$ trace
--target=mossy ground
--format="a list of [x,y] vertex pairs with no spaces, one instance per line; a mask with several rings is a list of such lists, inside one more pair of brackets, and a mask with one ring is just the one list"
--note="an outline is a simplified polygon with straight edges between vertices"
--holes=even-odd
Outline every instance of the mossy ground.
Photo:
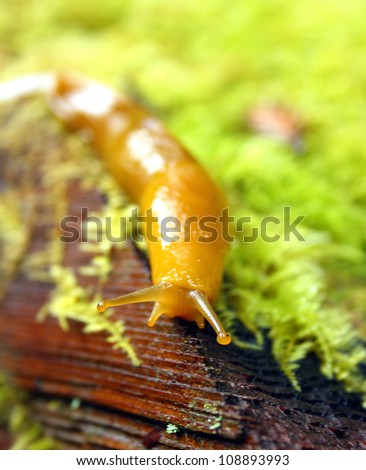
[[[11,3],[0,0],[0,65],[5,79],[36,70],[55,69],[77,70],[140,96],[152,106],[172,130],[210,170],[226,190],[235,216],[250,215],[255,225],[265,215],[281,216],[284,206],[290,207],[294,218],[299,214],[307,217],[301,225],[305,241],[267,243],[262,240],[244,245],[238,242],[233,246],[227,264],[227,281],[221,301],[223,319],[230,325],[237,316],[253,332],[260,344],[264,331],[271,339],[274,354],[293,383],[297,385],[295,373],[298,361],[310,351],[318,354],[323,374],[343,381],[347,388],[366,395],[366,380],[357,372],[358,364],[365,362],[366,238],[366,147],[364,141],[366,118],[366,59],[365,4],[363,0],[288,2],[284,0],[227,3],[223,0],[172,2],[153,0],[77,2],[58,0],[48,3],[32,0]],[[247,131],[242,121],[252,107],[264,101],[278,102],[292,108],[306,124],[306,152],[301,158],[285,145]]]

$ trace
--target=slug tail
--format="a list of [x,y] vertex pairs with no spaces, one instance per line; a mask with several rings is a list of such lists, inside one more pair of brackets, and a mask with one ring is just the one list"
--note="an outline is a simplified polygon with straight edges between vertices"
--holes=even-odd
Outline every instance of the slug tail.
[[50,73],[39,73],[37,74],[31,74],[0,84],[0,102],[8,102],[19,99],[28,97],[39,94],[47,95],[54,88],[55,79],[54,75]]

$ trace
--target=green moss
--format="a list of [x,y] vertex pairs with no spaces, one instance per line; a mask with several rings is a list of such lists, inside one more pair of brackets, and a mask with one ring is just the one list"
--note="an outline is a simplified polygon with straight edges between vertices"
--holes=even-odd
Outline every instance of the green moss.
[[[126,352],[134,365],[139,365],[140,362],[129,340],[124,333],[124,323],[120,320],[114,321],[109,318],[113,315],[113,308],[102,314],[96,310],[96,305],[101,297],[101,289],[106,282],[111,269],[110,259],[112,247],[116,246],[109,241],[102,231],[102,241],[98,243],[90,242],[81,244],[80,249],[94,253],[89,265],[78,267],[80,273],[94,278],[97,289],[92,292],[80,286],[73,270],[62,266],[62,251],[58,259],[48,257],[50,252],[54,253],[60,250],[60,244],[57,238],[51,238],[47,252],[32,254],[28,259],[28,273],[33,278],[37,276],[36,264],[42,257],[48,266],[49,280],[56,284],[49,302],[43,306],[38,315],[38,319],[43,319],[45,315],[52,314],[58,318],[62,327],[67,330],[67,323],[70,319],[84,323],[83,332],[88,333],[103,332],[107,334],[107,341],[111,343],[114,349],[120,349]],[[118,188],[109,176],[101,177],[104,172],[99,162],[95,162],[95,167],[88,160],[88,172],[83,172],[85,188],[95,187],[95,183],[107,196],[108,202],[97,215],[102,222],[107,217],[111,217],[111,220],[119,221],[124,212],[129,213],[130,209]],[[49,181],[50,174],[46,173],[45,178],[48,183],[54,184],[54,180]],[[62,167],[58,166],[58,179],[62,173]],[[92,237],[93,233],[90,229],[88,233]],[[80,170],[72,175],[80,174]],[[29,264],[33,267],[29,271]],[[103,229],[107,228],[104,223]],[[52,264],[48,262],[53,259]],[[120,244],[120,248],[124,245]]]
[[214,414],[217,413],[218,413],[218,411],[217,407],[213,405],[210,403],[205,403],[203,407],[204,410]]
[[0,266],[0,301],[6,292],[9,284],[17,271],[18,266],[28,243],[29,235],[29,231],[22,220],[22,214],[21,210],[22,200],[21,194],[15,188],[5,193],[0,195],[0,212],[2,215],[2,229],[0,235],[0,245],[1,249]]
[[[120,349],[126,352],[134,365],[139,365],[140,362],[129,340],[124,333],[124,323],[120,320],[114,321],[109,318],[113,315],[113,308],[102,314],[96,310],[96,305],[101,297],[101,289],[106,282],[111,269],[110,258],[112,248],[116,246],[108,240],[103,230],[100,235],[103,240],[99,243],[93,242],[93,226],[87,230],[92,241],[80,245],[81,250],[92,252],[93,256],[88,265],[77,267],[80,273],[94,278],[96,287],[93,292],[80,286],[76,276],[72,269],[62,266],[63,248],[58,239],[57,233],[51,237],[46,251],[28,256],[28,274],[33,278],[37,277],[37,261],[42,267],[42,259],[46,263],[48,274],[48,280],[53,282],[55,286],[49,302],[43,306],[38,315],[39,320],[49,313],[58,318],[62,327],[67,330],[67,321],[71,319],[84,323],[83,332],[88,333],[103,332],[107,334],[107,341],[111,343],[114,349]],[[69,173],[73,179],[79,175],[83,175],[83,184],[86,189],[95,187],[97,185],[106,196],[107,202],[100,212],[93,214],[103,221],[108,217],[117,223],[124,213],[129,214],[131,208],[110,176],[106,174],[100,162],[90,156],[86,161],[83,157],[79,163],[79,167],[73,167]],[[64,166],[60,165],[44,173],[44,183],[54,192],[61,175],[65,176],[64,182],[67,181],[68,162]],[[63,199],[57,194],[57,205]],[[59,220],[65,212],[59,211]],[[115,233],[113,225],[111,233]],[[121,242],[119,248],[124,247]],[[105,223],[102,230],[106,229]],[[57,252],[59,257],[54,257]]]
[[108,312],[102,315],[96,310],[96,304],[100,300],[100,296],[90,298],[90,294],[82,287],[78,283],[72,270],[58,266],[52,266],[51,271],[51,278],[56,286],[51,295],[51,299],[42,308],[38,315],[38,319],[42,320],[46,315],[51,314],[58,318],[62,328],[67,331],[68,327],[68,320],[73,320],[81,322],[85,325],[83,329],[84,333],[91,333],[102,332],[107,333],[107,341],[112,343],[114,349],[122,349],[127,353],[134,365],[139,365],[140,363],[128,338],[124,336],[124,324],[119,320],[114,322],[109,318],[113,312]]
[[[80,285],[76,274],[71,267],[64,267],[64,253],[65,245],[59,242],[59,221],[68,213],[67,188],[74,180],[82,180],[82,187],[87,190],[97,186],[105,195],[107,201],[97,215],[102,221],[109,217],[117,223],[125,212],[129,214],[131,207],[110,175],[106,174],[101,162],[83,147],[82,143],[70,135],[66,135],[55,119],[50,119],[50,114],[39,98],[22,103],[17,108],[11,119],[3,119],[7,124],[3,126],[2,141],[13,153],[5,165],[17,167],[17,160],[21,161],[22,166],[30,165],[29,172],[38,172],[37,191],[31,178],[20,181],[16,190],[5,188],[0,197],[0,207],[4,208],[5,230],[0,233],[0,244],[6,256],[1,259],[0,268],[5,274],[5,288],[19,268],[31,279],[55,284],[49,300],[38,313],[38,319],[42,320],[46,315],[51,314],[58,318],[62,328],[67,330],[69,319],[84,323],[84,333],[104,332],[113,348],[125,351],[135,366],[140,363],[133,348],[125,334],[123,322],[111,320],[113,309],[103,314],[96,311],[96,305],[101,297],[101,291],[111,270],[110,258],[112,248],[116,246],[108,241],[104,231],[99,235],[103,238],[101,243],[94,243],[92,227],[88,231],[90,242],[79,244],[79,249],[92,253],[91,262],[85,266],[78,266],[78,274],[93,277],[94,288],[88,290]],[[27,247],[32,226],[38,222],[39,216],[23,219],[21,209],[24,204],[24,194],[27,194],[27,204],[42,213],[42,221],[50,227],[44,232],[47,240],[43,249],[24,256]],[[24,136],[18,148],[19,135]],[[46,155],[44,149],[46,141],[48,150]],[[27,132],[32,123],[32,133]],[[107,229],[104,223],[103,230]]]
[[[258,344],[262,344],[264,331],[271,340],[273,353],[280,364],[284,372],[296,388],[299,388],[295,373],[298,369],[300,360],[311,352],[317,354],[320,360],[322,373],[329,378],[335,378],[343,382],[348,390],[356,391],[366,396],[366,381],[357,367],[366,361],[366,351],[362,338],[362,330],[353,326],[351,316],[343,302],[332,303],[327,295],[327,273],[322,267],[321,262],[327,255],[328,244],[320,239],[311,241],[311,234],[307,233],[307,242],[279,243],[268,244],[260,240],[244,247],[238,242],[230,253],[228,261],[228,280],[222,295],[220,305],[224,305],[222,315],[229,328],[238,317],[246,327],[254,333]],[[234,332],[234,341],[241,347],[242,344]],[[329,251],[327,256],[334,256],[335,248]],[[232,309],[226,309],[227,304]]]
[[212,420],[213,422],[209,427],[210,430],[216,430],[220,428],[222,424],[222,420],[223,418],[222,416],[218,416],[213,419],[214,420],[210,419],[208,420],[210,424]]
[[[222,424],[223,415],[219,414],[218,415],[219,411],[218,408],[210,403],[205,403],[203,407],[203,409],[211,414],[211,418],[208,418],[209,429],[212,430],[216,430],[220,428]],[[217,416],[212,417],[212,415],[214,415],[217,414]]]
[[26,393],[13,386],[10,382],[4,375],[0,374],[0,425],[7,427],[12,437],[12,441],[11,449],[16,450],[47,450],[59,448],[58,444],[51,438],[46,435],[40,424],[35,422],[32,417],[29,409],[27,405],[27,398]]
[[169,434],[175,434],[179,432],[179,427],[171,423],[168,423],[166,427],[166,433]]

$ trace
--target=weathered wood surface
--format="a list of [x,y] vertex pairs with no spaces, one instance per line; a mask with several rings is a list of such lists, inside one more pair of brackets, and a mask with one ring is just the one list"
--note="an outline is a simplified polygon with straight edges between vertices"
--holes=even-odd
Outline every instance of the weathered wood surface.
[[[34,419],[42,424],[46,433],[54,437],[67,448],[164,449],[366,449],[366,412],[361,408],[359,398],[344,392],[339,385],[321,378],[316,360],[310,357],[299,370],[302,393],[295,392],[279,370],[268,350],[258,352],[240,350],[234,346],[224,347],[218,345],[209,327],[202,331],[184,321],[162,318],[152,330],[145,325],[152,306],[138,304],[116,309],[115,317],[125,321],[126,332],[143,364],[134,367],[124,353],[113,349],[102,334],[84,334],[80,322],[70,322],[70,330],[64,333],[56,319],[49,317],[41,323],[35,321],[36,313],[47,300],[54,286],[29,279],[21,272],[12,283],[0,309],[0,368],[12,376],[16,384],[30,391],[29,408]],[[113,296],[150,285],[148,262],[130,242],[123,251],[116,250],[113,255],[114,269],[104,295]],[[95,209],[101,205],[103,197],[97,190],[86,192],[76,182],[69,191],[69,213],[78,213],[81,205]],[[66,247],[65,266],[83,266],[90,255],[79,250],[78,243]],[[27,252],[39,250],[46,242],[46,232],[39,216]],[[175,434],[166,433],[167,422],[179,426],[179,432]],[[10,149],[2,148],[3,164],[9,164]],[[79,275],[78,279],[84,286],[92,283],[93,279]],[[75,408],[75,399],[80,399],[80,405]]]

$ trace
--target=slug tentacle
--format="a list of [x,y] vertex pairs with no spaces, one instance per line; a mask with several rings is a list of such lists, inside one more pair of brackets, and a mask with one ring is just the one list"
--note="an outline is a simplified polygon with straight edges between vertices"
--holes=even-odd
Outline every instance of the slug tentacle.
[[195,290],[190,292],[192,298],[197,309],[203,316],[211,325],[217,335],[217,342],[222,345],[226,345],[230,344],[231,340],[231,336],[227,333],[209,302],[207,296],[203,291],[199,290]]
[[224,328],[212,307],[204,291],[197,289],[189,289],[177,286],[168,282],[162,282],[160,283],[116,298],[99,301],[97,308],[99,312],[104,312],[107,308],[129,304],[143,302],[155,302],[152,312],[148,321],[148,326],[153,327],[160,316],[164,314],[171,318],[178,316],[195,322],[199,328],[204,328],[205,318],[210,324],[217,335],[217,342],[222,345],[230,344],[231,338]]
[[168,283],[161,283],[136,291],[114,298],[110,299],[102,300],[98,303],[97,308],[99,312],[104,312],[107,308],[129,304],[156,301],[162,296],[162,292],[168,289],[172,289],[172,284]]
[[166,311],[166,310],[161,303],[157,302],[155,302],[153,309],[151,313],[148,321],[147,324],[149,327],[153,327],[158,319],[159,319],[161,315],[163,315]]

